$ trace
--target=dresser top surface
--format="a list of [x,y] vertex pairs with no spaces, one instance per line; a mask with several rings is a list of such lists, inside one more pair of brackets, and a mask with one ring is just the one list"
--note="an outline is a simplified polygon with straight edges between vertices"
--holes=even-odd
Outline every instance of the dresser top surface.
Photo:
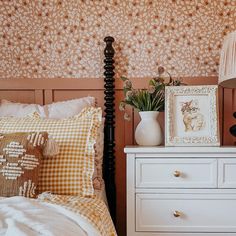
[[148,146],[126,146],[124,150],[125,153],[171,153],[227,153],[236,154],[236,146],[230,146],[212,147],[208,146],[196,147],[174,147],[156,146],[152,146],[154,147]]

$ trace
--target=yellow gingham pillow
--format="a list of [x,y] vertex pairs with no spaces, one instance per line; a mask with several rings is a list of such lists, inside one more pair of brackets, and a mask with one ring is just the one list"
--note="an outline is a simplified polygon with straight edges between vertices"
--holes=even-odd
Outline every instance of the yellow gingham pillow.
[[53,119],[41,118],[37,116],[33,117],[18,118],[12,117],[6,117],[0,118],[0,132],[4,133],[21,132],[40,132],[44,131],[54,138],[60,149],[60,153],[56,156],[52,158],[47,158],[43,159],[42,165],[39,178],[39,192],[50,191],[55,194],[76,195],[80,195],[85,197],[94,196],[94,191],[92,182],[92,178],[94,170],[94,157],[95,155],[94,146],[98,131],[102,121],[102,113],[101,108],[87,107],[77,116],[64,119]]

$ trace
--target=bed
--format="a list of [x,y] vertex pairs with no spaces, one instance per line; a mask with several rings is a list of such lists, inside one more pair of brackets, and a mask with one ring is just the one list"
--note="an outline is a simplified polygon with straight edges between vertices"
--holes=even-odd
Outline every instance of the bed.
[[[103,164],[103,176],[105,183],[108,208],[106,202],[99,197],[87,195],[79,196],[75,194],[55,194],[50,192],[43,191],[37,199],[30,199],[20,196],[16,196],[8,198],[4,198],[0,200],[0,235],[85,235],[116,235],[115,229],[111,219],[115,222],[116,209],[115,180],[114,147],[115,149],[114,134],[115,121],[114,108],[114,50],[112,44],[114,40],[111,36],[104,39],[106,45],[104,51],[104,86],[98,79],[61,79],[63,78],[53,79],[43,78],[39,80],[35,79],[23,78],[4,79],[0,80],[0,99],[5,99],[16,102],[38,104],[42,106],[56,102],[72,99],[77,99],[88,95],[96,97],[98,107],[102,107],[105,120],[104,123],[104,141]],[[6,118],[5,125],[16,121]],[[21,131],[21,125],[16,125],[14,131]],[[92,114],[95,111],[91,109],[88,111]],[[52,126],[51,121],[47,122]],[[4,129],[3,125],[0,129]],[[26,118],[31,120],[31,117]]]

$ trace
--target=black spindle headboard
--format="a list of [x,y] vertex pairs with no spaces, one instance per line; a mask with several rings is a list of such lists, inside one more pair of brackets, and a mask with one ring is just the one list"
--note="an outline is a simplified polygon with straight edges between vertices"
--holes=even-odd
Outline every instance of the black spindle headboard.
[[104,70],[105,68],[104,77],[105,86],[104,84],[105,91],[104,89],[105,98],[104,96],[105,104],[105,115],[104,138],[104,154],[103,171],[104,179],[106,187],[107,198],[110,211],[113,221],[115,224],[116,216],[116,198],[115,175],[115,142],[114,138],[115,124],[115,106],[114,102],[115,98],[114,74],[114,56],[115,52],[112,44],[115,39],[109,36],[104,39],[106,46],[104,52],[105,59],[104,60]]

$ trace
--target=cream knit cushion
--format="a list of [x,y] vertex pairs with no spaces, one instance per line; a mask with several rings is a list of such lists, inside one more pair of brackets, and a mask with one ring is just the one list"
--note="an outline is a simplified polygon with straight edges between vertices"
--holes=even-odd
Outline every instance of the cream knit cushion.
[[101,125],[102,119],[102,113],[101,108],[90,107],[85,109],[77,116],[65,119],[51,119],[35,117],[27,117],[23,118],[7,117],[0,118],[0,132],[4,133],[17,132],[33,132],[46,131],[49,135],[53,137],[60,147],[60,153],[56,156],[52,158],[46,158],[43,160],[39,179],[39,192],[50,191],[56,194],[91,196],[95,195],[92,182],[92,178],[94,170],[94,161],[95,153],[94,146],[96,138],[98,134],[98,130]]

